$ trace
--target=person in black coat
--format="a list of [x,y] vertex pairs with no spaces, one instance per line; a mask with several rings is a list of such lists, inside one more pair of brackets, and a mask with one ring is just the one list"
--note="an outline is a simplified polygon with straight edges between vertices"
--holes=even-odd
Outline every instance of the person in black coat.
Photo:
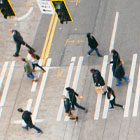
[[[103,90],[103,86],[105,86],[105,82],[102,76],[101,75],[100,71],[96,69],[93,69],[93,67],[90,71],[92,74],[92,76],[95,87],[97,87],[101,86]],[[104,95],[107,94],[105,93],[107,92],[102,90]]]
[[65,97],[67,96],[62,96],[62,98],[64,101],[65,115],[65,116],[69,116],[71,120],[75,120],[78,121],[78,117],[77,117],[72,114],[71,105],[69,98]]
[[123,110],[124,108],[124,106],[120,104],[116,104],[115,100],[116,98],[115,92],[114,91],[111,87],[107,86],[107,97],[110,103],[111,107],[108,109],[114,109],[114,106],[117,106],[122,108]]
[[112,54],[112,61],[109,62],[113,64],[112,67],[113,75],[116,79],[117,83],[116,81],[116,86],[120,86],[123,84],[121,82],[123,78],[125,82],[128,83],[129,82],[129,78],[126,76],[125,75],[125,71],[122,64],[119,54],[114,48],[111,52]]
[[14,55],[12,56],[18,57],[19,55],[20,50],[21,46],[22,45],[26,46],[26,47],[34,52],[36,51],[28,45],[23,39],[23,38],[20,33],[16,30],[9,30],[11,29],[7,30],[10,32],[8,33],[11,33],[13,37],[14,42],[15,40],[16,46],[16,51]]
[[94,37],[93,37],[91,33],[87,33],[88,44],[90,48],[89,52],[88,50],[88,55],[90,55],[95,49],[97,56],[102,57],[102,56],[99,52],[98,48],[96,47],[98,47],[98,43]]
[[25,111],[21,108],[18,108],[17,111],[21,113],[22,113],[22,118],[26,124],[26,126],[25,127],[21,127],[27,130],[29,129],[27,128],[33,128],[39,133],[43,133],[43,131],[39,128],[34,125],[33,125],[31,116],[32,114],[32,113],[26,110]]
[[75,90],[69,87],[66,88],[66,89],[68,92],[69,98],[71,102],[72,108],[72,110],[75,110],[74,106],[75,107],[76,105],[76,107],[85,111],[86,114],[88,111],[85,107],[82,106],[77,103],[77,97],[80,95],[78,94],[74,91]]

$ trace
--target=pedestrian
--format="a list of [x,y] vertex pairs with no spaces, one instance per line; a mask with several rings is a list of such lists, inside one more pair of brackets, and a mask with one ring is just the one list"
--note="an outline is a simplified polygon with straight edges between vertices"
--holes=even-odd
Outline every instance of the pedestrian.
[[75,120],[78,121],[78,117],[74,116],[72,113],[71,104],[69,98],[65,97],[67,96],[62,96],[62,98],[64,101],[64,105],[65,111],[64,115],[67,116],[69,116],[71,120]]
[[39,80],[36,78],[35,77],[32,73],[32,69],[28,61],[27,62],[25,58],[20,59],[24,62],[24,69],[28,78],[32,79],[33,82],[37,82]]
[[32,51],[31,50],[27,50],[27,51],[31,57],[32,65],[32,71],[35,71],[35,66],[39,67],[43,72],[43,73],[47,71],[43,68],[43,67],[38,64],[38,62],[40,58],[39,56]]
[[39,128],[35,126],[32,122],[32,118],[31,117],[32,113],[26,110],[25,111],[21,108],[18,108],[17,111],[21,113],[22,113],[22,118],[24,121],[26,125],[25,127],[22,127],[23,129],[28,130],[28,128],[33,128],[39,133],[43,133],[43,131]]
[[66,89],[68,92],[69,98],[72,106],[72,110],[75,110],[75,106],[80,109],[84,110],[86,114],[88,112],[88,108],[87,110],[86,108],[82,106],[77,103],[77,98],[81,98],[80,99],[83,97],[78,95],[80,94],[78,94],[74,91],[75,90],[69,87],[66,88]]
[[129,83],[130,80],[129,79],[126,75],[125,77],[125,71],[122,63],[123,63],[121,59],[120,58],[119,53],[114,49],[111,51],[112,55],[112,61],[109,62],[113,64],[112,67],[113,75],[116,79],[116,86],[120,86],[123,84],[121,82],[123,78],[126,83]]
[[102,56],[99,52],[98,48],[96,47],[98,47],[98,43],[94,37],[91,33],[87,33],[88,44],[90,48],[89,52],[88,50],[88,55],[89,55],[95,50],[96,53],[98,57],[102,57]]
[[118,104],[117,105],[115,101],[116,97],[116,96],[112,88],[108,86],[107,87],[107,97],[109,100],[111,107],[108,109],[114,109],[114,106],[117,106],[122,108],[123,109],[124,109],[124,105]]
[[12,56],[17,57],[19,56],[20,49],[22,44],[23,45],[27,47],[27,48],[33,51],[36,51],[31,47],[24,41],[22,36],[21,35],[17,30],[13,30],[9,29],[9,31],[8,29],[9,33],[11,33],[13,37],[13,39],[16,44],[16,51],[14,55]]
[[106,93],[107,92],[103,90],[104,86],[105,86],[105,82],[102,76],[101,75],[100,71],[96,69],[92,68],[93,69],[90,69],[91,74],[92,72],[92,76],[95,87],[97,94],[101,94],[100,93],[105,95]]

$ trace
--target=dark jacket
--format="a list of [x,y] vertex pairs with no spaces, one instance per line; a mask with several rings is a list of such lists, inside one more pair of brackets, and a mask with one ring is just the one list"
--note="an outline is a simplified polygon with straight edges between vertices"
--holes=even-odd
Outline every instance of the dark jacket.
[[68,92],[71,103],[75,104],[77,101],[76,95],[77,96],[79,96],[72,88],[71,91]]
[[122,64],[120,63],[121,64],[117,65],[113,72],[113,76],[119,79],[120,80],[122,80],[123,76],[124,78],[125,72]]
[[13,39],[15,42],[16,43],[20,44],[24,44],[23,38],[22,37],[18,31],[16,30],[12,30],[13,34]]
[[102,77],[100,72],[97,70],[95,70],[95,73],[94,71],[92,75],[95,86],[104,86],[105,84],[103,77]]
[[28,125],[31,129],[33,127],[32,118],[31,117],[32,113],[28,111],[25,110],[22,115],[22,119],[24,120],[27,125],[28,123]]
[[93,49],[97,48],[98,44],[98,43],[94,37],[92,35],[92,38],[90,38],[90,33],[87,34],[88,41],[88,45],[89,45],[91,49]]
[[109,62],[113,64],[112,69],[113,70],[115,70],[117,65],[119,65],[121,63],[119,54],[117,53],[118,52],[114,53],[112,57],[112,61]]
[[69,113],[71,110],[71,104],[69,99],[67,97],[65,102],[64,100],[64,103],[65,113]]

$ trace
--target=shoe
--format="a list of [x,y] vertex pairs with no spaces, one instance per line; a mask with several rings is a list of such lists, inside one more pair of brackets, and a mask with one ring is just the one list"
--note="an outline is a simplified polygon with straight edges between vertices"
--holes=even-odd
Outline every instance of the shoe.
[[42,73],[46,72],[46,70],[43,70]]
[[77,109],[74,109],[76,108],[72,109],[74,111]]
[[78,119],[78,115],[76,118],[76,121],[78,121],[79,117]]
[[103,95],[106,95],[107,91],[104,91]]
[[26,127],[22,127],[23,129],[28,130],[28,128]]
[[88,109],[85,109],[85,113],[89,112],[88,111]]
[[122,109],[125,109],[125,106],[123,105]]
[[90,56],[89,52],[88,55],[89,56]]
[[36,133],[41,133],[42,135],[43,131],[39,131]]
[[31,81],[33,82],[37,82],[39,80],[37,79],[33,80]]
[[20,55],[15,55],[15,54],[12,56],[17,57]]
[[101,55],[97,56],[100,57],[104,57]]
[[114,107],[110,107],[109,110],[114,110]]

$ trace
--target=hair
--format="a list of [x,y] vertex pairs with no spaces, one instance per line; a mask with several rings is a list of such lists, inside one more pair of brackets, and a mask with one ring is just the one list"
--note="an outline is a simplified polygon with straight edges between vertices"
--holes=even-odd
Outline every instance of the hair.
[[111,53],[116,54],[117,53],[118,55],[118,53],[114,48],[113,50],[112,48]]
[[26,59],[25,58],[21,58],[22,61],[26,62]]
[[87,33],[87,38],[90,38],[90,34],[92,33]]
[[74,91],[72,88],[68,87],[65,89],[70,92],[70,91]]
[[114,91],[111,87],[107,86],[107,89],[110,95],[111,93],[114,97],[115,95]]
[[93,68],[91,69],[90,70],[91,73],[95,72],[95,69]]
[[22,112],[25,111],[21,108],[18,108],[17,110],[18,112]]
[[28,52],[31,56],[32,57],[35,59],[37,58],[35,54],[32,50],[27,50]]

